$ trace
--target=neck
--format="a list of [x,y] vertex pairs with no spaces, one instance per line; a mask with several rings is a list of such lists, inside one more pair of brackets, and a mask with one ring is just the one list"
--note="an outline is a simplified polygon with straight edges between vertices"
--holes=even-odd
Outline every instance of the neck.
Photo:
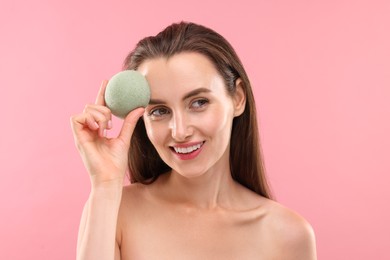
[[210,209],[223,208],[230,208],[234,197],[234,193],[236,184],[232,177],[228,165],[224,167],[214,167],[207,172],[199,176],[191,178],[184,177],[174,170],[168,175],[165,183],[167,188],[167,194],[170,200],[192,208]]

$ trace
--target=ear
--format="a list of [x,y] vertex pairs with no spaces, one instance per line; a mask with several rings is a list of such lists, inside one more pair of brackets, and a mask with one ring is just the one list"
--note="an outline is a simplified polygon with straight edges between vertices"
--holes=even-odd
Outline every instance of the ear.
[[239,77],[236,81],[236,90],[233,97],[234,111],[234,117],[238,117],[239,116],[244,112],[246,103],[246,93],[245,93],[242,80]]

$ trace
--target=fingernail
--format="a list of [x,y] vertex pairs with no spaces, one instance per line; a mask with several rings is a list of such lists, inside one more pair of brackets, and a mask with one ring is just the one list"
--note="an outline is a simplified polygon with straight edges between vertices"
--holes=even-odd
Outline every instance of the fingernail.
[[104,137],[107,137],[107,129],[104,129],[103,132]]
[[94,122],[95,127],[98,128],[99,128],[99,124],[96,122]]

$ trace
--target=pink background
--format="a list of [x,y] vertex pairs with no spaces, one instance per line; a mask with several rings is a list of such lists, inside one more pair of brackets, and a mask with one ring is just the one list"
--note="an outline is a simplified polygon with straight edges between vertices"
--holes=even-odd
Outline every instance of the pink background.
[[[1,77],[0,192],[0,259],[74,259],[78,227],[81,211],[89,192],[89,179],[74,145],[68,118],[73,114],[81,112],[86,102],[93,102],[101,81],[119,71],[124,57],[141,37],[155,34],[172,22],[188,20],[207,25],[224,35],[235,47],[243,62],[252,81],[257,100],[263,146],[269,177],[274,191],[279,201],[307,218],[316,231],[319,259],[345,260],[390,259],[390,205],[390,163],[390,1],[309,1],[270,1],[266,0],[214,1],[207,0],[179,1],[38,1],[2,0],[0,10],[0,73]],[[118,129],[121,121],[115,120],[114,125]]]

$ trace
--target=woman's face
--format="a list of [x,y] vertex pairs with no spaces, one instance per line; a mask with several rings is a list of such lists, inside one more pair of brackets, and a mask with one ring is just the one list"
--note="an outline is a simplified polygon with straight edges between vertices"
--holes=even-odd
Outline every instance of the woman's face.
[[211,170],[229,171],[229,147],[232,123],[234,117],[242,113],[245,105],[245,96],[240,86],[238,88],[234,98],[228,94],[223,79],[219,74],[212,63],[203,55],[191,52],[177,54],[168,59],[164,57],[148,60],[142,63],[138,69],[148,80],[151,91],[151,99],[143,117],[148,137],[165,163],[178,173],[189,178],[199,176]]

